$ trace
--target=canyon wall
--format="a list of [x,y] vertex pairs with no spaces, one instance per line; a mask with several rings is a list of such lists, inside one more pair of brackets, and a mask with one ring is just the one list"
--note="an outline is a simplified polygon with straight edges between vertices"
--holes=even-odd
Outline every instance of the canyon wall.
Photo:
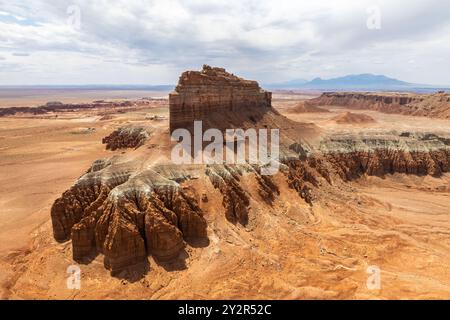
[[379,111],[385,113],[394,113],[417,116],[421,116],[437,118],[450,119],[450,94],[442,92],[434,94],[411,94],[389,93],[367,93],[345,92],[328,92],[322,94],[320,97],[306,101],[306,104],[310,106],[340,106],[358,109],[365,109]]
[[172,132],[179,128],[190,128],[196,120],[206,121],[211,113],[218,112],[228,113],[254,109],[257,110],[263,110],[271,107],[272,94],[261,89],[259,85],[256,81],[245,80],[227,72],[222,68],[215,68],[205,65],[202,71],[188,71],[183,73],[175,90],[169,97],[170,103],[170,131]]

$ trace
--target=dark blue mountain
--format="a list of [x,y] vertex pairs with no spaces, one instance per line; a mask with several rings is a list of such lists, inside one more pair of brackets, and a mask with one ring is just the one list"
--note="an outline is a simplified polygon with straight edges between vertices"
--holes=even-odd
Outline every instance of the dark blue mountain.
[[412,84],[407,82],[388,77],[383,75],[363,74],[351,75],[329,79],[316,78],[311,81],[299,80],[295,80],[278,83],[264,85],[265,88],[272,89],[304,89],[327,90],[334,90],[338,91],[343,90],[408,90],[413,87],[418,87],[419,85]]
[[378,89],[402,87],[407,87],[412,85],[412,84],[382,75],[364,74],[358,75],[349,75],[342,77],[334,78],[325,80],[320,78],[317,78],[303,85],[304,88],[325,89],[339,89],[343,88],[347,89],[356,88],[365,88],[369,89],[373,88]]

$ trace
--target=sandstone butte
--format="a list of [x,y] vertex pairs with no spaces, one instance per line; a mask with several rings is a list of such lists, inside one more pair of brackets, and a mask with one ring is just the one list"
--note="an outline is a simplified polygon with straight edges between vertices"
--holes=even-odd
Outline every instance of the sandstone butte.
[[169,98],[170,104],[170,131],[172,132],[179,128],[190,128],[195,120],[198,120],[207,122],[211,114],[215,112],[230,113],[238,113],[244,110],[253,110],[257,114],[262,112],[263,110],[271,107],[272,93],[262,90],[257,82],[243,79],[227,72],[222,68],[215,68],[205,65],[202,71],[188,71],[183,73],[179,79],[179,83],[174,92],[170,94]]
[[[229,224],[246,227],[252,198],[260,199],[258,205],[271,206],[281,197],[279,184],[286,184],[298,194],[298,200],[313,206],[326,196],[340,194],[345,183],[365,175],[381,176],[393,173],[439,176],[450,171],[450,138],[432,134],[402,133],[372,133],[365,135],[346,134],[327,136],[316,126],[292,121],[279,114],[271,105],[271,94],[262,90],[257,82],[245,80],[228,73],[224,69],[205,66],[201,72],[192,71],[184,72],[175,91],[170,96],[170,129],[189,127],[194,120],[202,120],[209,126],[220,128],[278,128],[281,132],[281,170],[275,177],[261,176],[259,166],[243,165],[219,165],[175,166],[170,164],[170,138],[167,130],[153,131],[149,141],[136,139],[136,131],[128,129],[114,134],[107,141],[119,141],[111,147],[130,145],[135,149],[108,159],[99,160],[67,191],[55,202],[51,210],[54,238],[60,242],[72,241],[74,261],[89,262],[99,254],[104,255],[104,264],[114,275],[134,265],[147,264],[149,255],[159,261],[177,260],[189,246],[208,246],[209,240],[205,206],[201,203],[207,201],[204,189],[212,195],[216,191],[222,205],[214,208],[224,215]],[[162,151],[156,152],[145,145],[156,141]],[[335,96],[326,95],[320,98],[336,104]],[[242,181],[249,179],[256,182],[251,187]],[[399,99],[399,105],[410,101]],[[130,140],[125,136],[132,133]]]

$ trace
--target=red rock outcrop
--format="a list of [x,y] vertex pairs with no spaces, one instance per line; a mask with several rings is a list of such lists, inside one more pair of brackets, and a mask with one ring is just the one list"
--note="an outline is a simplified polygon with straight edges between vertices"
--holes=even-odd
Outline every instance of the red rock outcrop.
[[386,113],[394,113],[417,116],[423,116],[437,118],[450,119],[450,94],[446,93],[428,94],[412,94],[390,93],[366,93],[344,92],[330,92],[323,93],[320,97],[306,101],[306,105],[313,106],[323,106],[327,105],[334,106],[341,106],[358,109],[366,109],[378,111]]
[[289,161],[288,181],[290,186],[299,192],[302,198],[310,204],[320,195],[320,180],[325,181],[332,186],[337,180],[347,182],[360,178],[365,175],[382,177],[389,174],[401,173],[415,175],[429,175],[438,177],[445,173],[450,171],[450,143],[446,138],[431,134],[420,134],[404,133],[398,136],[393,135],[369,136],[338,136],[325,138],[321,143],[320,149],[308,155],[299,155],[302,159]]
[[340,153],[328,154],[323,157],[331,164],[335,172],[345,181],[349,181],[366,174],[370,176],[383,176],[387,174],[402,173],[406,174],[439,176],[445,172],[449,172],[450,166],[450,150],[410,151],[379,149],[371,152],[362,152]]
[[276,197],[280,195],[280,192],[278,187],[273,180],[273,176],[262,175],[260,171],[260,167],[255,169],[256,175],[256,179],[258,183],[259,187],[258,192],[262,199],[268,203],[271,204],[275,201]]
[[116,130],[108,136],[103,139],[102,143],[106,145],[106,149],[114,151],[118,149],[137,148],[143,145],[150,136],[149,132],[146,128],[140,127],[124,127]]
[[215,68],[205,65],[202,71],[188,71],[183,73],[175,90],[169,97],[170,109],[170,131],[172,132],[179,128],[191,128],[194,121],[207,121],[213,112],[226,113],[255,109],[260,112],[267,108],[271,107],[272,94],[261,89],[256,81],[245,80],[227,72],[221,68]]
[[206,173],[209,177],[212,184],[216,188],[223,194],[223,205],[225,209],[225,215],[229,222],[245,225],[248,223],[248,214],[250,201],[249,196],[245,190],[240,186],[240,176],[243,174],[239,167],[233,166],[222,166],[218,165],[212,166],[207,169]]
[[130,174],[124,170],[120,174],[120,168],[113,165],[114,171],[110,171],[108,167],[89,173],[82,177],[78,183],[54,203],[51,213],[55,240],[62,241],[72,239],[74,261],[82,261],[97,253],[102,253],[105,257],[105,265],[113,274],[134,265],[145,262],[149,254],[161,261],[166,261],[176,258],[190,239],[206,237],[206,224],[196,199],[176,183],[151,170],[142,173],[137,177],[130,179]]
[[[198,203],[201,198],[194,190],[183,188],[183,181],[191,179],[193,175],[185,173],[183,167],[154,167],[142,171],[139,165],[133,167],[120,161],[96,161],[84,176],[52,206],[52,219],[55,240],[62,241],[72,239],[74,260],[82,262],[99,252],[105,255],[105,266],[115,273],[134,265],[145,262],[149,254],[161,261],[171,260],[179,256],[191,238],[206,238],[206,222]],[[366,175],[382,176],[394,173],[437,176],[450,171],[450,152],[448,139],[431,134],[403,133],[399,135],[375,136],[336,136],[324,138],[318,150],[308,150],[300,145],[290,148],[298,154],[298,159],[285,159],[287,183],[307,202],[312,205],[321,198],[323,190]],[[211,183],[223,195],[224,214],[230,223],[247,225],[249,218],[251,191],[245,189],[242,183],[243,175],[255,175],[259,196],[270,204],[277,199],[280,191],[271,178],[262,176],[253,165],[214,165],[205,167],[203,173],[195,169],[196,174],[205,174]]]
[[[160,261],[176,259],[193,238],[207,238],[207,224],[198,201],[209,202],[209,195],[202,193],[212,186],[222,194],[223,212],[227,220],[237,226],[249,224],[252,201],[264,201],[265,205],[273,205],[281,190],[273,181],[280,181],[261,175],[259,167],[247,164],[237,165],[167,165],[167,155],[159,154],[152,158],[151,149],[141,148],[130,154],[119,155],[108,160],[97,160],[84,176],[55,202],[51,212],[54,236],[57,241],[72,240],[74,260],[81,261],[92,258],[96,253],[103,253],[105,266],[115,273],[137,264],[144,263],[149,255]],[[437,176],[450,171],[450,139],[435,134],[411,133],[390,133],[323,136],[316,126],[297,123],[282,116],[270,107],[270,94],[261,90],[256,82],[243,80],[227,73],[222,69],[205,66],[203,72],[190,72],[183,74],[176,92],[171,97],[171,130],[181,127],[193,120],[203,120],[209,124],[232,128],[239,124],[244,128],[281,128],[280,146],[281,166],[280,175],[276,179],[286,177],[289,186],[297,191],[304,200],[312,205],[321,198],[321,193],[338,188],[345,182],[366,175],[382,176],[387,174],[396,173]],[[137,139],[125,140],[119,131],[106,141],[116,147],[145,143]],[[199,195],[187,181],[196,179],[196,183],[191,185],[208,184]],[[171,150],[168,145],[160,150]]]

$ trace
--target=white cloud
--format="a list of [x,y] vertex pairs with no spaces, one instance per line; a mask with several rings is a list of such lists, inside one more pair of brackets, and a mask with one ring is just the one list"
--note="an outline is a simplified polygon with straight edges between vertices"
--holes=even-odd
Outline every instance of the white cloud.
[[[0,54],[7,57],[13,68],[0,70],[0,84],[41,83],[155,83],[175,82],[180,72],[186,69],[199,68],[204,63],[223,66],[238,74],[265,82],[273,82],[297,78],[330,77],[353,73],[381,73],[412,82],[450,84],[450,76],[447,71],[450,60],[450,3],[439,0],[377,0],[306,1],[270,0],[215,0],[206,2],[198,0],[98,0],[94,1],[82,0],[61,1],[39,0],[29,1],[14,0],[0,3]],[[369,30],[366,23],[368,16],[366,8],[379,5],[381,16],[381,30]],[[74,29],[68,22],[67,8],[75,3],[80,9],[80,30]],[[14,57],[12,53],[28,53],[30,57]],[[41,61],[51,61],[50,65]]]

